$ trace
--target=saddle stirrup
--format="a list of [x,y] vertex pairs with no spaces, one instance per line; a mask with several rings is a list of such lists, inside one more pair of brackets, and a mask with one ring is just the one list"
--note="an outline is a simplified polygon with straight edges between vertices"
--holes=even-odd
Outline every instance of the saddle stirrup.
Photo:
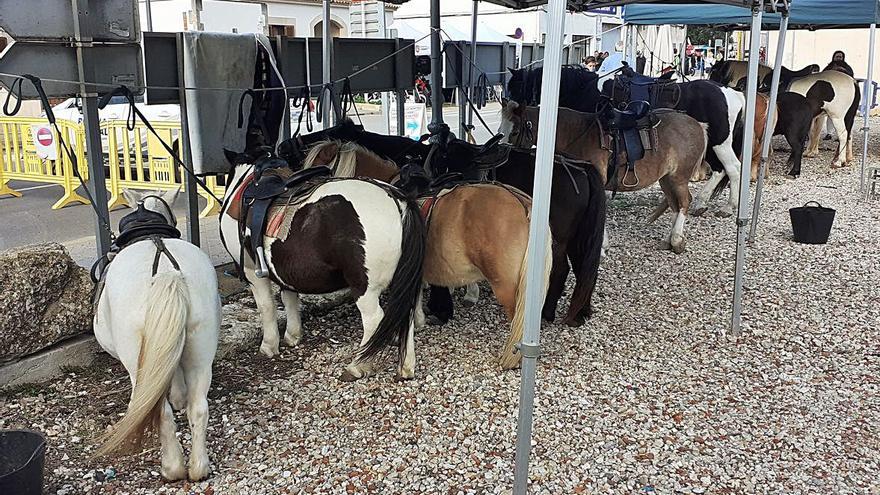
[[[625,187],[636,187],[640,184],[640,180],[637,173],[635,166],[631,167],[628,166],[623,177],[621,181]],[[632,174],[635,179],[635,183],[628,183],[626,178],[630,175],[630,171],[632,171]]]
[[258,246],[256,249],[256,262],[255,275],[259,278],[267,278],[270,274],[266,260],[263,246]]

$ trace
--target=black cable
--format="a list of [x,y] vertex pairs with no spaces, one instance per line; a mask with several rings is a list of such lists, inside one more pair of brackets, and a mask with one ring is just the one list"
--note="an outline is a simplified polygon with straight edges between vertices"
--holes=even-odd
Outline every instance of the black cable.
[[[172,158],[177,165],[184,169],[199,186],[204,190],[214,199],[222,204],[223,200],[214,194],[212,190],[197,176],[193,170],[186,166],[174,152],[171,146],[167,144],[157,132],[135,104],[135,97],[131,90],[127,87],[122,85],[102,97],[99,103],[99,108],[104,108],[113,96],[123,96],[128,100],[130,107],[130,112],[139,118],[153,135],[162,145]],[[134,122],[133,116],[130,121]]]
[[[96,202],[79,171],[79,165],[76,156],[68,145],[58,125],[47,96],[43,88],[39,77],[28,74],[23,74],[13,81],[4,104],[4,113],[8,116],[15,115],[20,110],[22,99],[22,88],[23,80],[26,79],[30,81],[38,95],[42,106],[48,120],[55,130],[60,143],[72,165],[72,172],[79,182],[102,227],[108,232],[111,240],[115,240],[115,235],[110,225],[109,218],[105,218],[96,206]],[[14,95],[17,101],[14,107],[10,112],[9,106],[10,100]]]
[[356,115],[361,126],[364,126],[354,100],[354,96],[352,92],[350,78],[346,76],[343,81],[343,86],[341,99],[342,105],[342,112],[343,118],[347,117],[349,109],[354,109]]

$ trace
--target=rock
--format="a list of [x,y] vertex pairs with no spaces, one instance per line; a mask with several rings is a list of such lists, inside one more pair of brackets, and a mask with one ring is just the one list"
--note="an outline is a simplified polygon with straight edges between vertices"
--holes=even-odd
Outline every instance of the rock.
[[17,248],[0,253],[0,363],[13,360],[33,353],[70,337],[91,331],[92,315],[91,301],[93,288],[88,271],[75,263],[61,244],[48,243]]

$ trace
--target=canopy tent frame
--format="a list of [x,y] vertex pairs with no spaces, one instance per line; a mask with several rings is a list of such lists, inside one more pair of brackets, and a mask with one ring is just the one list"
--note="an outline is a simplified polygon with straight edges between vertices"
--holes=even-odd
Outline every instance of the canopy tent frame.
[[[592,8],[618,6],[635,3],[639,0],[549,0],[548,8],[549,20],[543,63],[545,70],[541,85],[541,93],[544,100],[540,108],[531,215],[528,243],[532,246],[544,245],[549,239],[549,209],[561,73],[566,10],[581,12]],[[514,473],[514,494],[525,495],[527,491],[537,364],[540,353],[540,314],[543,303],[543,249],[530,249],[526,261],[526,298],[524,335],[517,348],[522,355],[521,382]],[[440,35],[440,0],[430,0],[432,83],[432,120],[428,131],[438,132],[443,125],[442,102],[442,65]],[[757,47],[750,52],[748,76],[747,106],[742,155],[751,157],[757,92],[758,68]],[[765,9],[777,10],[777,2],[782,2],[787,10],[788,0],[654,0],[654,3],[682,4],[687,3],[732,5],[751,9],[752,33],[760,32],[762,14]],[[748,208],[742,205],[748,201],[749,174],[746,168],[741,178],[740,205],[737,222],[737,268],[740,291],[745,254],[745,228],[748,224]],[[324,0],[324,80],[329,82],[329,0]],[[484,0],[496,4],[520,9],[545,4],[548,0]],[[739,317],[736,312],[739,305],[735,301],[732,331],[739,332]],[[752,36],[753,44],[759,43],[759,36]],[[391,3],[401,3],[407,0],[391,0]]]

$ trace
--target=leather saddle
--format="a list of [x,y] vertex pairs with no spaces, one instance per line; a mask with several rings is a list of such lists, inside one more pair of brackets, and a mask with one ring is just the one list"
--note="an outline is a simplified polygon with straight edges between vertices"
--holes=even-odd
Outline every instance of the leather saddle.
[[126,215],[120,220],[119,227],[119,233],[116,238],[111,249],[117,251],[122,249],[133,243],[148,237],[155,236],[166,238],[181,238],[181,233],[177,228],[169,224],[162,214],[144,208],[143,203],[138,203],[136,210]]
[[257,277],[264,278],[269,275],[263,244],[267,225],[267,221],[270,208],[280,199],[292,201],[312,191],[317,180],[332,177],[331,168],[324,166],[311,167],[291,173],[286,160],[276,157],[265,157],[256,162],[254,178],[245,188],[242,195],[242,210],[239,222],[239,236],[243,250],[245,243],[244,227],[249,224],[250,230],[249,244],[257,265],[255,272]]
[[631,101],[622,109],[610,107],[605,116],[606,125],[612,141],[612,149],[614,153],[612,159],[615,164],[621,152],[626,152],[627,171],[622,180],[624,185],[632,187],[638,185],[638,177],[634,172],[635,182],[629,182],[625,181],[635,169],[635,163],[645,157],[645,151],[653,148],[656,141],[653,137],[651,131],[659,122],[659,117],[651,112],[651,105],[646,101]]

